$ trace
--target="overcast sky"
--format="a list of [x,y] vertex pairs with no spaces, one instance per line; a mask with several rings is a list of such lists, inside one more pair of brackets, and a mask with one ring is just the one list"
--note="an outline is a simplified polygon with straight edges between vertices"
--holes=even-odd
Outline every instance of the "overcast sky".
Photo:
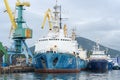
[[[68,19],[63,21],[63,24],[66,23],[70,31],[71,31],[72,27],[76,29],[76,33],[77,35],[94,41],[99,40],[99,44],[100,43],[105,46],[115,49],[120,51],[120,0],[58,0],[58,5],[59,3],[62,7],[62,17],[64,18],[68,18]],[[23,1],[28,1],[31,3],[31,7],[26,8],[26,10],[24,13],[24,18],[26,21],[28,26],[33,29],[33,38],[26,41],[29,45],[30,46],[34,45],[35,41],[40,37],[46,34],[48,29],[48,25],[47,27],[46,25],[44,30],[41,29],[41,24],[43,20],[44,14],[47,9],[50,8],[52,9],[55,4],[55,0],[20,0]],[[4,13],[5,8],[3,0],[1,0],[0,5],[0,27],[1,25],[0,32],[0,41],[3,42],[3,45],[11,46],[11,41],[9,38],[9,36],[11,24],[7,13]],[[8,0],[12,10],[14,11],[15,9],[15,4],[16,0]]]

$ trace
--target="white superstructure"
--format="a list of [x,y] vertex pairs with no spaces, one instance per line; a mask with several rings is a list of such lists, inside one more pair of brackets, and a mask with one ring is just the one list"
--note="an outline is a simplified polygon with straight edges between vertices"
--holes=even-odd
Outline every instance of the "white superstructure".
[[100,51],[99,49],[99,45],[97,44],[93,51],[92,55],[90,55],[90,60],[93,59],[103,59],[108,60],[108,56],[106,55],[104,51]]
[[78,49],[78,45],[76,40],[73,40],[70,38],[62,36],[60,36],[60,31],[59,33],[55,35],[51,32],[47,33],[52,36],[47,36],[43,38],[41,38],[36,42],[35,47],[35,52],[37,53],[45,51],[46,52],[47,51],[51,51],[51,50],[64,53],[72,53],[77,51]]

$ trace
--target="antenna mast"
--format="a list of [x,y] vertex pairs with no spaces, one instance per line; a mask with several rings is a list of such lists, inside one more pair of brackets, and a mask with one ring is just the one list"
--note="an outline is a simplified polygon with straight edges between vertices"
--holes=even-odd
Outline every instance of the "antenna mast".
[[60,29],[62,29],[62,24],[61,19],[62,21],[61,14],[61,5],[60,7]]
[[[59,25],[61,30],[62,29],[61,6],[59,6],[57,5],[58,0],[56,0],[56,4],[54,8],[55,9],[55,12],[54,13],[55,13],[55,20],[58,20],[59,19]],[[60,16],[58,17],[58,16]],[[59,10],[58,10],[59,9]],[[60,13],[60,14],[59,13]],[[58,14],[59,14],[59,15]]]

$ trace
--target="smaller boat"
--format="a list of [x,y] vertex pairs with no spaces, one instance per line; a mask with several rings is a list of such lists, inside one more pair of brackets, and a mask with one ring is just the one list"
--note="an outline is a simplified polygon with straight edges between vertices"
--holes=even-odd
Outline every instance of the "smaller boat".
[[93,72],[104,72],[108,71],[108,57],[105,53],[105,52],[100,50],[99,48],[99,44],[96,44],[96,46],[94,48],[92,55],[90,55],[89,61],[87,66],[88,70],[92,71]]
[[120,70],[120,58],[118,57],[113,59],[114,63],[113,66],[113,70]]
[[115,63],[113,66],[113,70],[120,70],[120,65],[119,67],[118,63]]

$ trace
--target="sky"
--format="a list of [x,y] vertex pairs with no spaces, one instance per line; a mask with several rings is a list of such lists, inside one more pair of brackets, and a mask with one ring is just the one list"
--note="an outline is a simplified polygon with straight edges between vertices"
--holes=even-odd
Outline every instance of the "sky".
[[[62,22],[63,24],[67,24],[68,30],[71,31],[71,29],[75,28],[76,32],[76,35],[79,36],[95,41],[99,40],[99,43],[107,47],[115,49],[120,51],[120,0],[58,0],[58,5],[61,5],[62,7],[62,16],[63,18],[67,18],[67,20],[63,20]],[[31,5],[30,7],[25,7],[26,10],[24,12],[24,19],[26,22],[28,27],[32,29],[33,31],[33,38],[31,39],[26,40],[28,46],[33,46],[36,40],[37,40],[48,32],[49,27],[48,27],[46,23],[45,29],[41,29],[41,25],[43,20],[45,11],[49,8],[51,8],[52,11],[53,9],[54,4],[55,6],[56,0],[20,0],[23,1],[29,1]],[[0,27],[1,25],[0,32],[0,40],[3,44],[5,46],[9,46],[12,44],[12,40],[10,38],[9,40],[10,29],[11,25],[9,17],[7,13],[4,13],[5,8],[6,9],[4,4],[4,0],[2,0],[0,3]],[[12,11],[14,12],[15,10],[15,4],[16,0],[8,0],[10,6]]]

